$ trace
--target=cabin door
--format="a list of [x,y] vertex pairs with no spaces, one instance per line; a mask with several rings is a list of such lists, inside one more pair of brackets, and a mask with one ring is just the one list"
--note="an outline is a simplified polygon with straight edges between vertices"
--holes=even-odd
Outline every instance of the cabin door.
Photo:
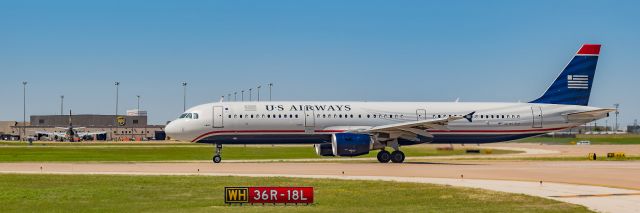
[[543,115],[542,110],[540,106],[535,106],[531,107],[533,122],[532,127],[535,128],[542,128],[543,126]]
[[222,128],[224,127],[223,123],[224,117],[223,112],[223,106],[214,106],[213,109],[213,117],[212,121],[213,123],[212,127],[215,128]]
[[305,123],[305,127],[315,127],[315,114],[313,110],[305,110],[304,113],[305,113],[304,118]]

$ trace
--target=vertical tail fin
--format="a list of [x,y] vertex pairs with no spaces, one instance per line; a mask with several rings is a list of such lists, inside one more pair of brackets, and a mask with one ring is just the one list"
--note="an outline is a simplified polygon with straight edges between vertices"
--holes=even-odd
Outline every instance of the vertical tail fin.
[[590,93],[592,86],[601,45],[599,44],[584,44],[565,68],[553,83],[541,97],[529,103],[565,104],[570,105],[588,105]]

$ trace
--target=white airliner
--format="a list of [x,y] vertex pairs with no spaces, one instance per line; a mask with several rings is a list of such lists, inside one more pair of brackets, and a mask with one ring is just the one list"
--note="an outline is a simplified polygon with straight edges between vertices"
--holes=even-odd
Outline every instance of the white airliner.
[[[427,143],[486,143],[508,141],[542,134],[574,127],[606,117],[615,109],[588,107],[589,98],[601,44],[584,44],[549,88],[540,98],[527,103],[451,102],[317,102],[313,101],[295,102],[225,102],[202,104],[189,109],[178,118],[167,125],[165,131],[173,139],[216,144],[215,154],[212,160],[218,164],[221,160],[222,144],[315,144],[317,155],[328,156],[355,156],[367,154],[372,150],[380,150],[377,155],[378,160],[383,163],[391,162],[400,163],[406,158],[399,146]],[[389,146],[394,152],[385,151]]]
[[78,130],[86,128],[84,127],[74,127],[72,123],[72,114],[70,109],[69,114],[69,118],[68,127],[55,127],[64,131],[65,132],[58,132],[36,131],[36,135],[44,135],[50,138],[61,141],[76,142],[90,138],[102,134],[106,134],[106,131],[92,132],[83,132]]

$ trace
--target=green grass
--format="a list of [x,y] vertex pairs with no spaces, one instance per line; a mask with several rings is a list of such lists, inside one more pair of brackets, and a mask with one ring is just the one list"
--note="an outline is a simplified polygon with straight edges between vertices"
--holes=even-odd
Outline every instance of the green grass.
[[513,142],[530,143],[534,143],[557,144],[564,144],[568,145],[578,141],[585,140],[591,141],[591,144],[640,144],[640,135],[579,135],[575,138],[563,138],[541,137],[536,137],[521,139]]
[[[86,161],[178,161],[201,160],[210,160],[213,154],[213,146],[134,146],[65,146],[0,146],[0,162],[40,162],[44,161],[61,162]],[[269,159],[307,159],[322,158],[316,154],[312,145],[305,146],[249,146],[245,147],[241,146],[225,146],[223,149],[223,158],[226,160],[246,160]],[[437,150],[431,147],[419,146],[402,147],[407,156],[431,156],[462,155],[465,151],[460,149],[454,150]],[[493,150],[493,154],[513,153],[516,151]],[[371,152],[370,154],[359,157],[374,157],[378,152]]]
[[[585,207],[537,197],[476,189],[426,184],[404,183],[377,181],[326,180],[290,178],[212,177],[198,176],[119,176],[97,175],[6,175],[0,175],[0,212],[226,212],[282,212],[286,211],[303,212],[590,212]],[[223,190],[225,186],[313,186],[315,190],[315,204],[308,206],[275,206],[271,205],[259,206],[229,206],[224,204]]]
[[[205,146],[206,144],[186,142],[166,141],[142,141],[144,142],[136,141],[125,142],[105,141],[99,141],[67,142],[45,141],[33,141],[32,145],[35,146],[128,146],[139,145],[143,146],[152,145],[157,145],[161,146],[170,145],[198,146]],[[0,141],[0,146],[30,146],[28,142],[24,141]]]
[[[590,161],[587,156],[581,157],[573,157],[567,156],[569,157],[527,157],[505,158],[494,158],[490,157],[476,158],[458,158],[446,159],[449,160],[490,160],[515,161],[519,160],[526,161]],[[625,158],[606,158],[606,156],[599,156],[596,161],[635,161],[640,160],[640,156],[628,156]],[[422,160],[417,160],[420,161]]]

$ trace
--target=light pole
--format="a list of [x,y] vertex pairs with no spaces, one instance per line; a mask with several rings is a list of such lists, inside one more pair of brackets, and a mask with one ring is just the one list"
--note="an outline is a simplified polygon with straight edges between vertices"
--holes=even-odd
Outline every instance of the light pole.
[[257,86],[257,100],[259,103],[260,99],[260,90],[261,86],[259,86],[261,85]]
[[234,92],[234,101],[238,102],[237,101],[237,92]]
[[136,95],[137,99],[137,111],[139,117],[140,115],[140,97],[141,97],[140,95]]
[[231,100],[230,99],[231,93],[230,93],[228,95],[227,93],[227,98],[230,102]]
[[186,94],[187,82],[182,82],[183,90],[183,112],[186,111]]
[[26,125],[26,89],[27,81],[24,81],[22,82],[23,86],[23,116],[22,131],[21,140],[24,141],[24,137],[26,136],[26,129],[25,131]]
[[[140,95],[136,95],[137,99],[137,115],[139,118],[140,114]],[[146,130],[142,132],[144,133],[142,134],[146,134]]]
[[249,91],[249,96],[250,100],[249,100],[251,103],[252,99],[252,88],[250,88]]
[[618,103],[614,104],[616,112],[615,110],[615,132],[617,132],[619,127],[618,124],[618,120],[619,110],[618,112],[619,104]]
[[246,91],[242,90],[241,93],[241,101],[244,102],[244,92]]
[[[118,112],[119,94],[119,88],[120,82],[115,81],[116,93],[116,97],[115,114],[114,124],[115,122],[116,135],[118,132],[118,124],[119,126],[117,119],[118,121]],[[113,137],[112,138],[113,140]]]
[[63,115],[64,98],[64,95],[62,95],[60,96],[61,100],[60,111],[60,115]]
[[269,88],[269,101],[272,101],[272,89],[273,83],[270,83],[268,84]]

